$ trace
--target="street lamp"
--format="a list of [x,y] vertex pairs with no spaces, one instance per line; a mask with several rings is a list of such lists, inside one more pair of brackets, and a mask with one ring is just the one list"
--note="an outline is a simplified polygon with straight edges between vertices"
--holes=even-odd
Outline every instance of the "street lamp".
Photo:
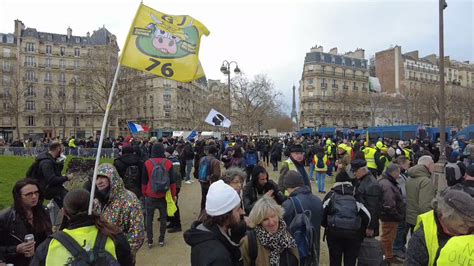
[[446,109],[445,102],[445,92],[444,69],[444,21],[443,16],[444,10],[447,6],[446,0],[439,0],[439,43],[440,63],[439,67],[440,79],[440,100],[439,104],[440,124],[440,162],[442,163],[446,162],[445,148],[446,144],[446,128],[445,107]]
[[228,81],[228,91],[229,95],[228,97],[229,107],[228,114],[229,118],[231,117],[231,113],[232,109],[231,104],[231,90],[230,73],[231,75],[230,69],[232,64],[235,64],[234,73],[236,74],[240,74],[241,72],[238,66],[237,62],[233,61],[230,62],[226,60],[224,60],[220,69],[221,72],[225,75],[227,75]]
[[73,90],[73,105],[74,117],[73,124],[74,136],[76,136],[77,117],[77,82],[76,77],[73,77],[70,82],[74,87]]

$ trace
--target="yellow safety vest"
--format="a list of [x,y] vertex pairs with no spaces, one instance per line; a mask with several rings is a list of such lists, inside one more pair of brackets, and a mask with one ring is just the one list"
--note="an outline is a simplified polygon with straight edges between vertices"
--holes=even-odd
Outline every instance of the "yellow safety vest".
[[328,156],[326,155],[324,155],[323,159],[324,167],[322,168],[318,168],[317,166],[319,159],[317,155],[314,155],[314,159],[313,160],[315,168],[315,172],[327,172],[327,166]]
[[76,148],[75,141],[75,139],[70,139],[68,143],[68,146],[71,148]]
[[[52,239],[49,245],[45,265],[48,266],[66,265],[69,258],[73,256],[71,254],[58,240]],[[67,233],[77,242],[82,246],[86,243],[85,247],[90,247],[91,250],[94,246],[95,242],[98,232],[98,229],[93,225],[70,230],[66,229],[62,230]],[[112,239],[109,237],[106,242],[105,249],[108,252],[116,259],[115,245]]]
[[331,145],[327,145],[327,150],[326,154],[330,157],[328,158],[332,158],[333,157],[332,152],[332,146]]
[[380,160],[385,160],[384,165],[384,172],[388,166],[388,165],[392,162],[387,159],[389,158],[384,155],[381,155],[380,158]]
[[364,149],[365,157],[366,163],[367,161],[367,167],[373,169],[377,169],[377,166],[375,162],[375,157],[376,149],[369,147],[368,147]]
[[439,247],[437,230],[438,230],[435,219],[433,210],[422,214],[417,217],[417,222],[415,227],[415,231],[419,230],[420,224],[423,224],[424,235],[427,249],[429,257],[429,266],[434,265],[434,260],[436,256],[437,251]]
[[412,152],[410,149],[404,148],[403,149],[403,150],[405,154],[406,158],[407,157],[411,162],[412,160],[411,156]]
[[289,170],[293,170],[298,171],[295,165],[291,159],[292,158],[289,158],[285,161],[289,164],[288,165]]
[[437,265],[461,265],[465,266],[474,265],[474,235],[465,235],[461,236],[457,236],[450,238],[443,248],[441,250],[439,256],[437,260]]

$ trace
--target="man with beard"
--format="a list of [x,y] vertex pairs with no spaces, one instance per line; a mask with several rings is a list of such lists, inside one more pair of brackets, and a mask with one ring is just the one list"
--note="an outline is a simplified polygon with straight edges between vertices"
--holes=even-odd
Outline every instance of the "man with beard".
[[229,228],[240,222],[240,217],[243,213],[240,198],[235,189],[220,180],[211,184],[206,199],[205,214],[202,222],[195,222],[190,229],[184,233],[184,239],[187,244],[191,246],[191,265],[241,265],[242,261],[239,245],[231,240],[228,234]]

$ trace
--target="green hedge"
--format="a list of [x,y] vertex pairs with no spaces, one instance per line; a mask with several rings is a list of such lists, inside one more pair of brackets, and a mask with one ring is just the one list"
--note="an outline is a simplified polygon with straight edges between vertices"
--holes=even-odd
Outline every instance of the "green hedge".
[[[0,156],[0,209],[6,208],[11,205],[13,200],[11,191],[13,187],[17,180],[24,178],[25,174],[30,166],[34,162],[34,157],[3,156]],[[70,161],[75,157],[68,156],[66,160],[65,165],[66,165],[63,170],[63,174],[65,174],[70,163]],[[107,162],[109,163],[113,163],[113,159],[101,158],[101,163]],[[85,159],[84,157],[79,159]]]

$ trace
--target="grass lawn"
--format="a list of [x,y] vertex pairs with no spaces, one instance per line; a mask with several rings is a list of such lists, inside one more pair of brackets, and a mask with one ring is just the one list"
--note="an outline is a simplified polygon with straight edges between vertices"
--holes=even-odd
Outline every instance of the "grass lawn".
[[[25,174],[30,166],[34,162],[34,157],[5,156],[0,156],[0,209],[6,208],[11,205],[13,200],[11,191],[13,187],[17,180],[24,178]],[[72,156],[68,156],[66,160],[66,166],[63,170],[63,174],[67,171],[67,167],[68,163],[72,158]],[[101,163],[107,162],[109,163],[113,163],[113,159],[101,158]]]

